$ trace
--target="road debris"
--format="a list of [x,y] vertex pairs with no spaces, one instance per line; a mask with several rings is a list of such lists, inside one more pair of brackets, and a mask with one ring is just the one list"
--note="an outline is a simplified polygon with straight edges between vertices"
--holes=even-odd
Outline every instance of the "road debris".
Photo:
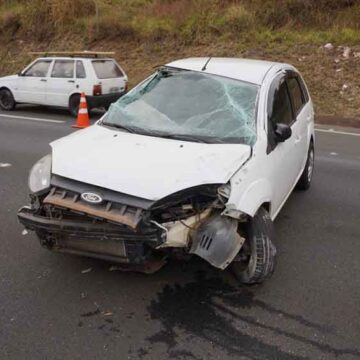
[[82,270],[81,273],[84,274],[88,273],[92,271],[92,270],[91,266],[90,268]]
[[110,312],[106,312],[102,314],[105,316],[112,316],[113,314],[113,313],[109,311]]
[[4,168],[12,166],[10,163],[0,163],[0,168]]
[[23,237],[24,236],[28,234],[28,232],[25,228],[22,232]]

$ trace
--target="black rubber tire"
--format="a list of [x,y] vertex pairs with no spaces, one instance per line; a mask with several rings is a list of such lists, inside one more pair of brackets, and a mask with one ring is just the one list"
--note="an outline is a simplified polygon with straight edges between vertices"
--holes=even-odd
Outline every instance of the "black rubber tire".
[[6,89],[0,89],[0,107],[2,110],[9,111],[13,110],[15,108],[16,104],[15,100],[10,90]]
[[69,110],[72,116],[75,118],[77,117],[80,103],[80,94],[75,94],[71,96],[69,100]]
[[305,167],[303,172],[296,186],[297,189],[302,190],[304,191],[309,189],[311,184],[312,177],[314,168],[314,161],[315,155],[313,142],[311,140],[310,146],[308,151],[308,155]]
[[276,249],[272,241],[274,238],[274,230],[273,223],[267,210],[263,207],[258,210],[255,216],[246,223],[244,230],[246,239],[242,249],[239,254],[247,249],[249,256],[247,262],[239,261],[236,258],[231,265],[231,268],[236,278],[243,284],[259,284],[270,278],[273,273],[275,266]]

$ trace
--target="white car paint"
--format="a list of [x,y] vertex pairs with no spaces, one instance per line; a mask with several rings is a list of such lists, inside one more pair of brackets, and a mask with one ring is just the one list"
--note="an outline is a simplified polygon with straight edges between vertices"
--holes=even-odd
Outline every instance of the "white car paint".
[[249,146],[240,144],[211,144],[197,143],[139,135],[123,132],[97,125],[77,133],[71,135],[51,143],[53,153],[52,170],[54,174],[135,196],[151,200],[157,200],[176,192],[187,188],[203,184],[225,184],[249,157],[251,150]]
[[203,68],[206,58],[173,61],[168,66],[224,76],[261,85],[257,110],[257,140],[254,146],[227,144],[203,144],[131,134],[105,128],[97,124],[89,129],[72,135],[52,143],[53,155],[53,173],[87,183],[148,199],[156,200],[180,190],[202,184],[219,183],[230,184],[230,195],[223,215],[235,216],[242,213],[253,216],[264,203],[269,203],[271,219],[275,218],[296,184],[304,169],[310,142],[315,140],[314,129],[314,113],[311,99],[308,93],[308,100],[292,125],[292,137],[279,144],[268,154],[268,95],[272,84],[287,71],[291,71],[299,75],[296,69],[290,65],[252,60],[213,58],[204,71]]
[[[93,85],[102,85],[102,95],[110,94],[116,90],[121,93],[126,89],[128,78],[125,72],[115,60],[110,58],[65,57],[45,57],[38,58],[31,63],[16,75],[5,76],[0,78],[0,88],[6,88],[10,90],[14,97],[16,103],[24,103],[62,107],[68,107],[71,95],[83,92],[88,96],[93,96]],[[99,79],[91,62],[95,60],[109,60],[115,63],[125,76],[107,79]],[[52,71],[57,60],[67,60],[74,61],[74,71],[72,78],[56,78],[52,76]],[[24,76],[27,70],[40,61],[50,61],[49,68],[44,76]],[[86,78],[79,78],[76,73],[76,61],[82,62],[86,74]]]

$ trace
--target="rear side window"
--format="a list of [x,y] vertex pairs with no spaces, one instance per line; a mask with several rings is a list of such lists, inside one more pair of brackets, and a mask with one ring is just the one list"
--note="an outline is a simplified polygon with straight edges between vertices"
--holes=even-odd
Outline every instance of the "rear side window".
[[74,76],[74,61],[72,60],[56,60],[54,64],[54,66],[51,73],[51,77],[58,78],[73,78]]
[[299,114],[301,111],[305,103],[305,98],[297,78],[293,77],[287,80],[290,94],[292,99],[295,114]]
[[105,79],[123,77],[123,73],[115,62],[111,60],[93,60],[92,63],[96,74],[98,79]]
[[86,75],[84,66],[82,61],[78,60],[77,62],[76,60],[76,77],[79,78],[86,78]]
[[51,60],[38,60],[38,61],[34,63],[31,67],[24,72],[23,76],[40,77],[46,77],[49,67],[51,63]]
[[287,88],[286,82],[284,80],[276,90],[275,90],[273,99],[271,115],[270,119],[272,124],[274,125],[279,123],[284,124],[291,125],[293,121],[292,109],[289,94]]

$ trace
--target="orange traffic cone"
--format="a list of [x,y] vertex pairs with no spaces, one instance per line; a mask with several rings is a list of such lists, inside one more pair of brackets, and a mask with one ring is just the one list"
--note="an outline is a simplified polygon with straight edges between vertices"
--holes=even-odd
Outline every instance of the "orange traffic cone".
[[83,93],[82,91],[80,99],[80,103],[76,123],[75,125],[72,125],[72,127],[77,128],[85,128],[90,126],[90,122],[88,112],[86,99],[84,91]]

